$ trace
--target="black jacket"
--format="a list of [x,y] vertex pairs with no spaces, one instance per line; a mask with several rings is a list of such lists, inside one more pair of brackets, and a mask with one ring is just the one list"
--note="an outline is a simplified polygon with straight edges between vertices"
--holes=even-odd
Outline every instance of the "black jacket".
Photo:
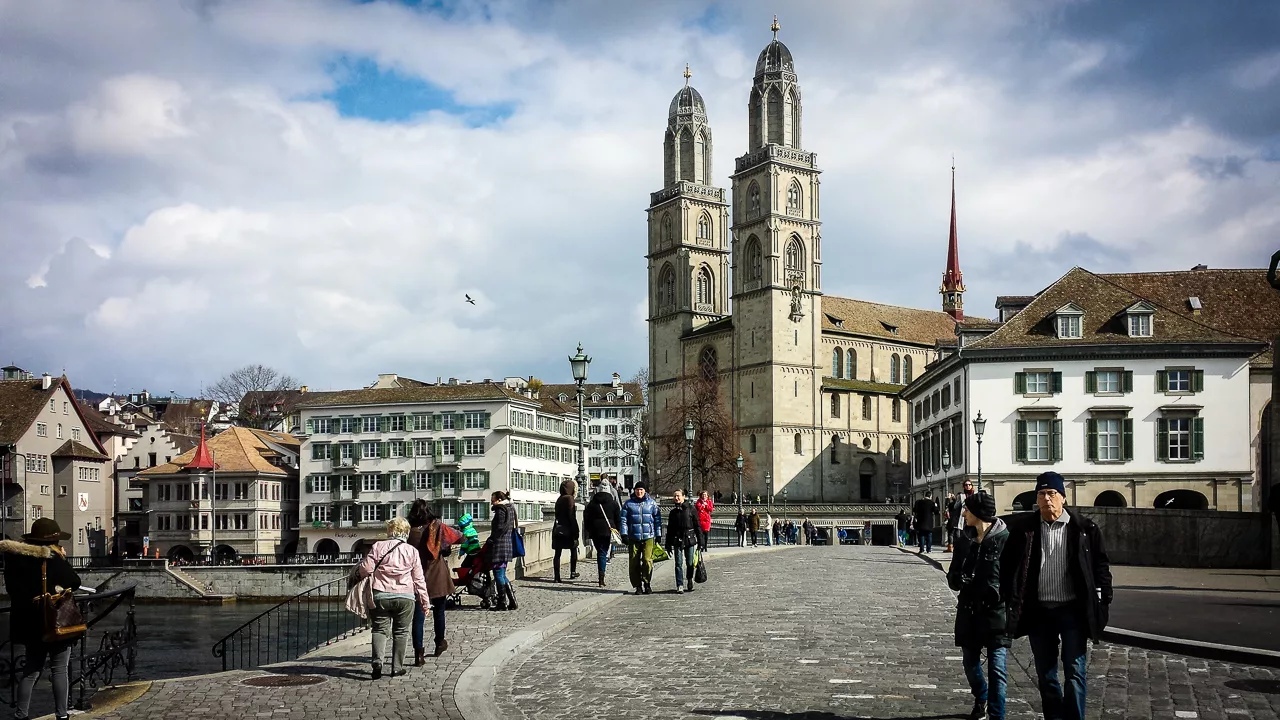
[[576,547],[580,533],[576,511],[576,499],[570,495],[560,495],[555,504],[555,517],[552,535],[552,549],[570,549]]
[[[1112,600],[1112,577],[1102,535],[1096,525],[1084,516],[1064,508],[1071,519],[1066,528],[1067,537],[1068,565],[1077,598],[1075,602],[1085,618],[1089,637],[1097,643],[1108,622],[1109,606]],[[1040,607],[1037,597],[1041,558],[1040,542],[1042,521],[1038,512],[1029,512],[1014,517],[1009,523],[1010,535],[1001,561],[1001,585],[1008,607],[1008,624],[1014,638],[1026,636],[1033,625]]]
[[583,520],[586,536],[594,542],[602,543],[607,542],[610,536],[610,529],[617,530],[620,522],[620,507],[617,499],[612,492],[606,491],[594,493],[583,512]]
[[41,592],[41,565],[47,561],[47,587],[52,593],[57,587],[75,589],[82,585],[79,576],[64,557],[48,545],[39,545],[11,540],[0,541],[0,552],[4,552],[4,579],[11,606],[9,616],[11,642],[24,645],[42,643],[43,619],[40,611],[33,601]]
[[959,593],[955,623],[955,642],[958,647],[1009,647],[1011,643],[1006,630],[1006,605],[1001,592],[1001,558],[1009,536],[1009,529],[998,519],[979,544],[968,529],[957,540],[947,575],[948,585]]
[[668,518],[666,539],[663,546],[669,549],[693,547],[697,546],[698,528],[696,511],[692,503],[687,500],[680,505],[673,507]]
[[921,498],[914,503],[913,508],[913,514],[916,521],[916,526],[918,530],[930,529],[936,527],[936,520],[939,510],[939,506],[937,502],[930,498]]

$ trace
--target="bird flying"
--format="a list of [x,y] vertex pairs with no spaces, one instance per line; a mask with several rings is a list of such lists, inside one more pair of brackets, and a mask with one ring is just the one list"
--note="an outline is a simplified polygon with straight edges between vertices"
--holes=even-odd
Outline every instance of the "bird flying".
[[469,294],[464,294],[465,301],[470,304],[475,305],[475,300],[471,298]]

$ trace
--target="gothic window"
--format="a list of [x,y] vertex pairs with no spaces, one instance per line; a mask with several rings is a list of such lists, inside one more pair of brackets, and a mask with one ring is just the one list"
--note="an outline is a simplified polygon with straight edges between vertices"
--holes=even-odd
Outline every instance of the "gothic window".
[[840,418],[840,393],[831,393],[831,418]]
[[840,348],[833,349],[833,362],[832,377],[837,378],[841,377],[842,358],[843,354]]
[[675,274],[670,264],[666,264],[660,274],[658,293],[658,304],[661,309],[666,310],[671,310],[676,306]]
[[892,405],[892,422],[901,422],[901,399],[895,398]]
[[753,180],[748,189],[748,215],[758,215],[761,211],[761,192],[758,184]]
[[862,409],[862,413],[863,419],[868,421],[872,419],[872,408],[873,404],[871,396],[863,396]]
[[693,172],[688,179],[696,183],[707,184],[707,179],[709,174],[706,167],[706,151],[708,143],[703,132],[699,131],[695,137],[693,152]]
[[669,213],[663,214],[662,225],[662,243],[664,246],[672,244],[673,232],[673,224],[672,219]]
[[788,214],[797,215],[801,214],[802,196],[802,192],[801,187],[798,181],[793,180],[788,190],[787,197],[787,208]]
[[839,464],[839,459],[838,455],[840,440],[839,434],[832,435],[831,444],[831,451],[830,462],[832,464]]
[[784,117],[783,100],[780,92],[776,91],[769,93],[767,125],[768,142],[772,144],[785,144],[784,131]]
[[901,461],[901,443],[899,439],[895,438],[892,442],[890,452],[890,458],[892,462],[897,463]]
[[903,384],[909,384],[912,380],[912,358],[908,355],[903,355],[903,364],[902,368],[903,374]]
[[712,347],[708,346],[702,350],[699,359],[699,368],[702,378],[710,382],[715,382],[718,377],[718,356],[716,350]]
[[899,384],[901,377],[901,362],[898,354],[895,353],[891,355],[890,364],[890,383]]
[[749,452],[754,454],[757,450],[757,439],[755,434],[751,434],[749,437]]
[[762,106],[761,97],[758,89],[753,87],[750,95],[749,126],[749,149],[754,149],[760,146],[761,142],[761,130]]
[[692,132],[686,127],[680,136],[680,179],[685,181],[696,182],[696,160],[700,148],[695,148],[695,140]]
[[793,237],[787,244],[785,255],[785,266],[788,271],[800,271],[803,269],[804,255],[802,246],[798,238]]
[[696,293],[697,303],[710,305],[712,303],[713,291],[713,281],[710,270],[704,266],[698,272],[696,284]]
[[752,235],[748,240],[746,257],[747,257],[746,279],[749,281],[757,281],[761,279],[762,275],[762,256],[760,244],[756,236]]
[[794,446],[794,452],[797,454],[803,454],[802,437],[800,433],[796,433],[793,438]]
[[857,373],[857,358],[856,351],[851,348],[847,350],[846,363],[846,379],[856,379]]
[[711,241],[711,219],[709,214],[703,213],[700,217],[697,224],[697,239],[700,241]]
[[789,118],[790,124],[788,135],[790,146],[798,148],[801,146],[800,130],[801,124],[800,117],[801,109],[801,105],[798,98],[790,90],[788,93]]

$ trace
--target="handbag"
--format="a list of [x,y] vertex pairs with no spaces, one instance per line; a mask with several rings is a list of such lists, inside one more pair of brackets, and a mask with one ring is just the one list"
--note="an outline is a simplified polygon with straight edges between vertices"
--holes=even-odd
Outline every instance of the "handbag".
[[694,576],[694,581],[699,584],[707,582],[707,571],[705,567],[705,559],[700,553],[698,559],[695,569]]
[[[377,562],[369,575],[359,579],[351,586],[346,596],[345,605],[348,610],[362,619],[367,618],[369,612],[377,607],[374,595],[373,579],[382,562],[400,545],[396,545],[385,553]],[[359,562],[352,572],[358,575]]]
[[72,589],[65,589],[59,592],[49,593],[47,586],[47,560],[42,563],[41,576],[41,594],[33,600],[41,606],[43,623],[42,640],[47,643],[54,643],[74,639],[86,633],[87,627],[83,615],[75,601]]
[[604,520],[609,528],[610,534],[610,541],[611,545],[621,545],[623,542],[620,533],[614,528],[609,520],[608,515],[603,506],[601,505],[599,509]]
[[655,564],[667,561],[671,558],[664,548],[655,540],[653,547],[652,558],[652,562]]
[[525,556],[525,547],[522,535],[518,527],[511,530],[511,538],[512,556],[521,558]]

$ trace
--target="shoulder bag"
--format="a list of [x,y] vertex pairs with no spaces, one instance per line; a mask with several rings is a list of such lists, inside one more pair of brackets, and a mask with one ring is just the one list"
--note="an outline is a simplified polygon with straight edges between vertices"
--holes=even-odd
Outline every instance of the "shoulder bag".
[[41,607],[43,626],[42,640],[47,643],[55,643],[75,639],[87,632],[87,625],[70,589],[65,589],[59,592],[50,593],[47,586],[47,572],[48,560],[42,562],[41,573],[41,594],[33,600]]
[[512,513],[513,521],[513,526],[510,531],[511,535],[512,556],[515,558],[523,558],[525,555],[525,548],[524,541],[519,526],[518,520],[514,520],[514,510],[508,509],[508,513]]
[[622,545],[622,539],[619,533],[612,525],[609,518],[603,503],[597,506],[606,524],[609,528],[610,534],[610,541],[611,545]]
[[707,582],[707,571],[705,565],[705,560],[704,553],[699,552],[697,556],[697,560],[694,573],[694,581],[699,584]]
[[[370,610],[376,609],[376,601],[374,597],[373,579],[382,562],[405,541],[401,542],[390,549],[378,560],[373,569],[368,575],[356,581],[351,587],[347,594],[345,603],[348,610],[362,619],[366,619]],[[357,574],[359,564],[357,564]]]

